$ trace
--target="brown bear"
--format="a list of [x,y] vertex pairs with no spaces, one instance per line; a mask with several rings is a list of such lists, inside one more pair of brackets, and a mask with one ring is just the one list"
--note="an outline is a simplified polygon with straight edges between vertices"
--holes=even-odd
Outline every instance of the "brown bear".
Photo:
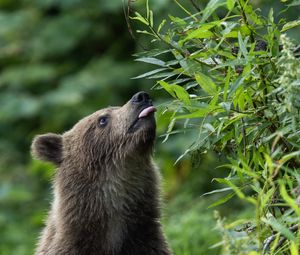
[[134,95],[123,107],[110,107],[100,110],[81,120],[70,130],[61,135],[51,133],[35,137],[32,144],[32,153],[36,158],[54,163],[58,167],[53,181],[54,199],[47,221],[36,251],[37,255],[167,255],[171,253],[161,228],[160,219],[159,176],[158,171],[152,160],[152,153],[156,126],[154,116],[155,109],[148,94],[144,92],[140,92]]

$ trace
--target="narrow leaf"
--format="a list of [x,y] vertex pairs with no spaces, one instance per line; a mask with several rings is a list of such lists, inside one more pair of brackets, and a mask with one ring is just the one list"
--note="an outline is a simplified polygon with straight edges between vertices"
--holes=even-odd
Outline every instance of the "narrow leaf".
[[202,15],[201,23],[207,20],[215,10],[221,6],[225,5],[227,3],[223,0],[210,0],[206,7],[205,8],[203,12],[203,17]]
[[196,80],[203,90],[210,95],[216,95],[217,93],[217,87],[216,85],[211,78],[202,73],[198,72],[195,76]]
[[191,104],[188,92],[182,87],[178,85],[174,84],[168,84],[167,82],[163,81],[159,81],[159,83],[169,94],[175,98],[177,98],[181,101],[186,105],[190,105]]
[[134,60],[137,61],[147,63],[156,65],[164,67],[166,66],[166,63],[163,61],[156,58],[150,57],[140,57],[142,58],[138,58]]
[[156,69],[145,73],[138,76],[131,78],[134,79],[138,79],[148,77],[154,74],[158,73],[162,71],[167,70],[167,68],[158,68],[160,69]]
[[295,27],[300,25],[300,19],[296,20],[289,22],[286,23],[281,30],[281,32],[283,32]]
[[246,43],[244,41],[240,32],[238,32],[238,38],[239,46],[244,57],[247,58],[248,53],[246,47]]
[[300,209],[296,203],[296,201],[292,198],[289,196],[287,192],[284,184],[281,184],[280,187],[280,193],[283,198],[288,204],[290,207],[294,209],[298,216],[300,216]]
[[276,218],[267,219],[263,218],[262,221],[269,225],[275,230],[279,232],[290,240],[295,240],[295,237],[291,231],[282,224],[275,219]]
[[136,20],[138,20],[146,25],[149,25],[149,22],[137,12],[135,12],[136,17],[135,15],[135,17],[131,17],[131,19]]
[[163,19],[159,26],[158,25],[157,33],[159,33],[161,29],[162,29],[166,22],[166,19]]
[[215,111],[221,112],[225,111],[220,107],[216,107],[218,106],[212,108],[210,107],[204,108],[200,108],[194,112],[193,112],[189,114],[181,115],[174,117],[177,119],[186,119],[199,118],[204,117],[209,114]]
[[201,195],[201,197],[204,196],[213,194],[218,193],[220,193],[232,190],[232,188],[221,188],[223,189],[212,190],[214,191],[207,192]]
[[207,207],[210,208],[215,207],[219,205],[223,204],[230,200],[235,194],[236,193],[232,192],[218,200],[209,206]]

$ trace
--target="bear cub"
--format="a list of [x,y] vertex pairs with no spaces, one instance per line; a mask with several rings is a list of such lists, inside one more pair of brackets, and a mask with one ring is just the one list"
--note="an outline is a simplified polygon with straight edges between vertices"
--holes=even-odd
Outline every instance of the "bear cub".
[[155,109],[148,94],[144,92],[138,92],[123,107],[110,107],[98,111],[82,119],[70,130],[61,135],[51,133],[35,136],[32,145],[32,153],[35,158],[51,162],[58,166],[53,182],[54,198],[45,227],[40,238],[36,252],[37,255],[167,255],[171,254],[161,228],[160,220],[159,173],[152,160],[152,156],[156,125],[154,117]]

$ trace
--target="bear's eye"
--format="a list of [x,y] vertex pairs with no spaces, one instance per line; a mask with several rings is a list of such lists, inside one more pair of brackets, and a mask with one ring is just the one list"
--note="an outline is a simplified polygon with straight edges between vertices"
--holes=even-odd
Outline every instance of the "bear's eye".
[[99,118],[98,121],[99,126],[103,128],[104,127],[107,125],[108,121],[108,117],[107,116],[103,116]]

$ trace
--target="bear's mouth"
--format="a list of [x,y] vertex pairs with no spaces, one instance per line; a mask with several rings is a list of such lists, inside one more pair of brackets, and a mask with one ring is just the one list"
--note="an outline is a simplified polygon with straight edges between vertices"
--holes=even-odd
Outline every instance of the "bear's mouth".
[[153,105],[149,105],[151,106],[146,107],[143,109],[142,110],[139,114],[138,117],[138,119],[144,118],[153,113],[157,110],[156,109]]
[[152,105],[145,106],[140,110],[137,116],[134,120],[130,126],[128,130],[129,133],[131,133],[137,130],[139,127],[140,122],[142,122],[148,120],[149,118],[153,118],[154,113],[156,110],[156,108],[151,104]]

